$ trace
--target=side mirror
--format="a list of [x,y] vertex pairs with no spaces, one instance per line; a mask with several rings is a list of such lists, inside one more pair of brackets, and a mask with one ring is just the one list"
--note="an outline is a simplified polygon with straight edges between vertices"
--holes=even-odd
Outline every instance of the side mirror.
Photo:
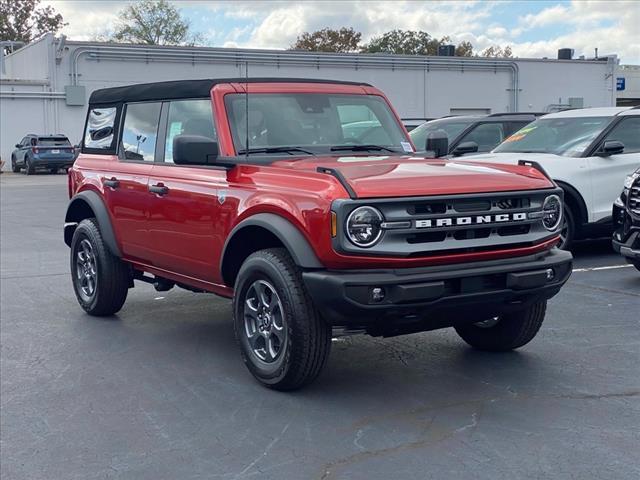
[[173,160],[175,164],[186,165],[213,165],[219,154],[218,143],[207,137],[195,135],[179,135],[173,138]]
[[448,138],[446,132],[442,130],[438,130],[428,134],[426,142],[426,150],[433,152],[436,158],[446,156],[448,153]]
[[605,141],[598,151],[596,153],[597,155],[602,156],[608,156],[618,154],[623,152],[625,147],[623,143],[619,141],[615,140],[608,140],[610,141]]
[[15,144],[15,148],[22,148],[22,145],[20,144]]
[[472,141],[466,141],[468,142],[463,142],[458,145],[453,149],[452,154],[454,156],[459,156],[471,153],[477,153],[479,148],[477,143]]

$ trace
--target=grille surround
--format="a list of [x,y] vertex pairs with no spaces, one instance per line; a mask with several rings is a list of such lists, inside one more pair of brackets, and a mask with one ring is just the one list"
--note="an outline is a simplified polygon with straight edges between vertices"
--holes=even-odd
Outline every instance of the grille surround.
[[630,188],[627,197],[627,208],[630,213],[631,214],[636,217],[640,217],[640,178],[635,180],[635,181]]
[[[332,241],[334,250],[340,254],[367,256],[427,257],[431,255],[465,253],[495,249],[519,248],[523,246],[538,244],[558,235],[560,227],[552,232],[544,228],[540,217],[544,200],[549,195],[557,195],[563,200],[563,191],[559,188],[536,190],[416,197],[407,197],[372,199],[340,199],[333,202],[332,209],[337,215],[338,228],[336,237]],[[345,230],[345,221],[354,209],[364,205],[371,205],[381,211],[387,224],[405,226],[386,229],[377,243],[370,248],[359,248],[348,242]],[[417,228],[416,220],[432,220],[432,224],[439,219],[451,219],[453,225],[435,226],[424,228]],[[477,216],[491,216],[492,221],[488,223],[475,223]],[[462,216],[467,222],[470,216],[474,224],[455,225]],[[514,220],[512,215],[517,213],[519,218],[525,213],[526,219]],[[509,220],[495,221],[497,217],[504,218],[504,214],[509,214]]]

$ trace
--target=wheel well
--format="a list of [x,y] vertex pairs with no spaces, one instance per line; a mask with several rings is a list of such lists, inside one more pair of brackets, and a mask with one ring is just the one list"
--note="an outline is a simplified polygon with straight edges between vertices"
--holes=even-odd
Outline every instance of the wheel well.
[[576,224],[576,229],[580,230],[582,225],[588,223],[588,218],[586,206],[582,197],[578,191],[573,187],[561,181],[555,181],[564,191],[564,201],[574,215]]
[[[76,223],[76,224],[85,219],[95,217],[95,213],[89,204],[80,198],[72,203],[67,211],[65,219],[65,223]],[[71,242],[75,229],[77,225],[65,226],[64,233],[64,240],[67,245],[71,247]]]
[[234,235],[227,246],[221,268],[222,279],[226,285],[233,287],[238,273],[242,264],[248,256],[257,251],[268,248],[285,248],[284,244],[279,240],[277,236],[265,228],[259,226],[252,225],[243,228]]

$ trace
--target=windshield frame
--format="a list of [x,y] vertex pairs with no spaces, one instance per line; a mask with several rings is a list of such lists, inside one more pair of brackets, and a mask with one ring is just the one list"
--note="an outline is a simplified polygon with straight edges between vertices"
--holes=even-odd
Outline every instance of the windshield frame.
[[[396,156],[411,155],[415,153],[416,149],[405,128],[394,109],[382,92],[371,92],[353,91],[350,87],[348,91],[340,91],[336,89],[301,89],[295,88],[266,90],[261,88],[252,93],[253,84],[249,84],[249,100],[253,96],[281,96],[320,95],[328,97],[353,97],[374,98],[380,108],[383,108],[388,121],[387,126],[392,126],[398,144],[380,145],[387,156]],[[289,146],[294,150],[295,156],[303,157],[310,156],[336,156],[336,151],[331,151],[331,147],[346,147],[345,143],[313,145],[296,142],[291,142],[291,145],[254,145],[249,143],[249,154],[253,156],[276,157],[290,156],[295,159],[293,155],[281,152],[252,152],[252,150],[260,150],[267,148],[274,147],[281,150]],[[239,139],[231,102],[233,97],[241,97],[246,94],[242,91],[224,91],[218,104],[223,110],[228,132],[227,138],[233,150],[232,156],[243,156],[247,155],[243,139]],[[353,143],[354,150],[352,155],[376,155],[380,153],[380,147],[367,141],[365,145],[371,145],[372,149],[368,151],[359,149],[359,143]],[[212,96],[215,103],[215,88]],[[412,150],[407,151],[405,145]],[[341,149],[340,152],[349,152]],[[310,152],[305,154],[304,149]],[[358,122],[346,122],[345,124]],[[390,137],[395,136],[388,133]],[[332,105],[332,109],[337,108]]]
[[[590,116],[558,117],[548,118],[542,117],[538,118],[529,124],[514,133],[493,149],[491,153],[520,154],[547,154],[560,156],[570,158],[584,158],[590,155],[594,147],[610,129],[614,123],[615,117],[605,115],[601,116]],[[525,139],[527,130],[531,130],[532,125],[535,129],[541,124],[549,122],[570,121],[570,120],[581,121],[603,121],[599,129],[595,130],[591,137],[584,140],[584,147],[579,151],[572,151],[569,147],[563,150],[558,148],[551,150],[534,149],[532,148],[514,150],[510,148],[500,151],[500,147],[513,143],[509,139],[516,136],[525,130]],[[567,141],[559,147],[567,145]],[[580,137],[574,137],[579,142]]]

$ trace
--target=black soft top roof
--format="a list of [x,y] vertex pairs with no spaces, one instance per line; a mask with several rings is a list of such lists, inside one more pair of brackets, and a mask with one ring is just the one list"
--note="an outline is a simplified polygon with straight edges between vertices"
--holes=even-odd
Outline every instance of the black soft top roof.
[[205,98],[209,96],[211,90],[216,84],[231,83],[309,83],[335,84],[365,86],[371,86],[370,84],[359,82],[336,81],[323,79],[271,78],[230,78],[214,79],[182,80],[150,83],[108,88],[96,90],[90,96],[89,103],[93,105],[100,104],[109,104],[138,101],[156,101],[189,98]]

